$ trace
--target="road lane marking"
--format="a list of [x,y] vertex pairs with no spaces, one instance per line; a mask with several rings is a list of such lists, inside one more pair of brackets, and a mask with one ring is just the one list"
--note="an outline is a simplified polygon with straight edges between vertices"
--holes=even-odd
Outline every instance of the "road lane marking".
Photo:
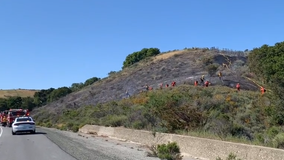
[[3,132],[3,130],[1,126],[0,128],[0,138],[2,136]]

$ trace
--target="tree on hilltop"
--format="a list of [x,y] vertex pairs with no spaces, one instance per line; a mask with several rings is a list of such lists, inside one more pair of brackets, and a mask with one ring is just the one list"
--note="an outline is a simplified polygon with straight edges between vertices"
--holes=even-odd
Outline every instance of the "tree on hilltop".
[[161,53],[159,49],[157,48],[143,48],[142,50],[137,52],[133,52],[133,53],[128,55],[123,63],[123,65],[122,69],[123,69],[132,65],[148,57],[151,57],[157,55]]

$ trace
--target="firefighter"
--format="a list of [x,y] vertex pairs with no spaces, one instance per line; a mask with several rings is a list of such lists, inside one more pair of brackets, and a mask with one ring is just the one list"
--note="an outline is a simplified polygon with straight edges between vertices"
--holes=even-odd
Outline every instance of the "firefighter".
[[209,85],[209,81],[207,81],[204,83],[205,87],[208,87]]
[[204,77],[206,76],[202,75],[200,79],[201,81],[201,83],[203,83],[205,79]]
[[198,81],[195,81],[194,84],[196,86],[198,86]]
[[5,115],[4,114],[2,121],[3,126],[6,126],[7,124],[7,119]]
[[149,90],[149,86],[147,85],[145,85],[146,92],[147,91]]
[[220,80],[222,80],[222,72],[220,70],[218,74]]
[[240,91],[240,84],[238,82],[236,86],[237,91]]
[[262,96],[266,91],[266,89],[265,88],[261,86],[261,89],[260,89]]
[[163,89],[163,83],[160,84],[160,89]]
[[176,82],[174,80],[171,85],[172,85],[173,88],[176,84]]
[[131,97],[130,96],[130,95],[127,89],[126,94],[127,98]]

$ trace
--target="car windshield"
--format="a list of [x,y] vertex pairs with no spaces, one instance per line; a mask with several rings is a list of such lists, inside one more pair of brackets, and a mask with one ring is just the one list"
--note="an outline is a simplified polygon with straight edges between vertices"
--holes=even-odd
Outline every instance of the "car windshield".
[[27,117],[28,118],[19,118],[18,117],[17,122],[19,122],[32,121],[32,119]]

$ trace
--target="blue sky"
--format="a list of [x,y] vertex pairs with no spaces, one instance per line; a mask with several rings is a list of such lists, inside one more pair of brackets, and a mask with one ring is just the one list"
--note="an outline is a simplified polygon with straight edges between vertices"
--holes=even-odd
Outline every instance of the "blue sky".
[[283,41],[284,15],[283,2],[248,0],[229,1],[223,0],[181,0],[175,1],[169,0],[43,0],[0,0],[0,56],[1,60],[0,67],[1,74],[0,83],[0,89],[24,88],[29,89],[46,89],[52,87],[56,88],[70,85],[75,82],[83,82],[90,77],[106,77],[109,72],[120,70],[125,57],[135,51],[150,47],[156,47],[163,51],[182,49],[186,47],[210,47],[229,48],[235,50],[243,50],[258,47],[264,44],[273,45],[277,42]]

